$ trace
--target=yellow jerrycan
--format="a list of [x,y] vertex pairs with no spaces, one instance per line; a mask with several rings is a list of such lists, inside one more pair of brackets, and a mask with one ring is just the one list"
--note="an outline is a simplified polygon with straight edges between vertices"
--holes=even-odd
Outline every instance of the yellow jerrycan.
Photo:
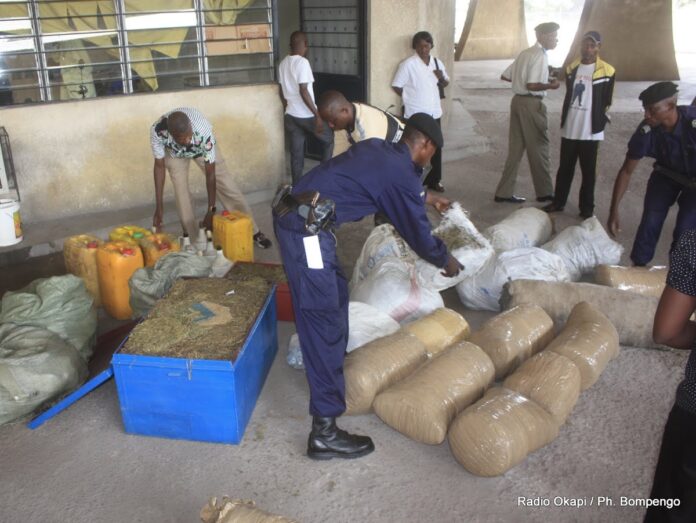
[[221,246],[225,257],[230,260],[235,262],[239,261],[254,262],[253,237],[253,226],[251,218],[247,215],[238,211],[223,211],[220,215],[216,214],[213,218],[213,238],[216,246]]
[[144,266],[142,251],[139,247],[128,241],[115,241],[106,243],[99,247],[97,251],[97,260],[98,274],[102,303],[105,309],[112,317],[122,320],[131,318],[132,312],[129,302],[130,292],[128,282],[133,273]]
[[87,290],[93,298],[95,307],[101,306],[100,287],[99,287],[97,263],[97,248],[103,244],[102,240],[95,236],[86,234],[81,234],[69,238],[64,241],[63,252],[65,265],[68,272],[81,278],[84,282]]
[[164,233],[157,233],[143,237],[138,241],[143,253],[144,261],[146,267],[152,267],[160,258],[169,253],[180,251],[180,246],[178,241],[168,234]]

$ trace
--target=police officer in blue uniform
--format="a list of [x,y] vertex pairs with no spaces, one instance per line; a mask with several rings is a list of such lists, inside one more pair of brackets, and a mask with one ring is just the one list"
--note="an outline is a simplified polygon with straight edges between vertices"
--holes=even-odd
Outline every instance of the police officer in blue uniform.
[[677,106],[677,86],[671,82],[660,82],[650,86],[639,95],[645,111],[645,118],[629,141],[626,157],[615,181],[608,223],[609,232],[614,237],[619,231],[619,204],[627,188],[632,174],[641,158],[648,156],[656,160],[646,190],[642,217],[634,242],[630,257],[636,266],[645,266],[652,260],[664,221],[671,206],[676,202],[679,208],[673,236],[673,246],[685,230],[696,228],[696,106]]
[[451,203],[444,198],[425,192],[421,184],[422,169],[444,141],[437,121],[428,115],[419,112],[409,119],[400,142],[391,143],[375,138],[356,143],[346,152],[315,168],[300,179],[295,187],[281,190],[274,202],[274,226],[290,288],[310,393],[309,411],[313,418],[307,453],[311,459],[354,458],[366,455],[375,449],[370,437],[350,434],[336,427],[336,418],[346,410],[343,365],[348,337],[348,292],[347,281],[338,263],[333,228],[378,212],[384,213],[399,233],[420,257],[442,269],[445,276],[455,276],[462,267],[448,252],[442,241],[432,234],[423,203],[433,204],[441,211]]

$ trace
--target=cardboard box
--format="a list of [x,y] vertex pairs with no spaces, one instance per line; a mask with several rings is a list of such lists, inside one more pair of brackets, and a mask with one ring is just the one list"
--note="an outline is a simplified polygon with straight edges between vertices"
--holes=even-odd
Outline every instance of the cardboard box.
[[205,26],[205,33],[207,56],[215,56],[235,54],[268,53],[272,52],[271,41],[271,28],[270,24],[247,24],[249,25],[227,26]]

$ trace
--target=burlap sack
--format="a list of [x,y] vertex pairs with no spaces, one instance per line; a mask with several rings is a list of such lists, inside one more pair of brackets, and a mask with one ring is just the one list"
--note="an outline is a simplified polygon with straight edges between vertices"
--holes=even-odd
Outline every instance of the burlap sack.
[[437,354],[459,341],[467,338],[470,333],[470,328],[466,320],[459,314],[451,309],[443,308],[439,308],[426,316],[407,324],[402,327],[403,330],[416,336],[426,347],[430,356]]
[[496,379],[501,379],[517,367],[520,363],[541,350],[550,342],[554,335],[553,328],[553,322],[547,313],[540,307],[533,305],[522,305],[500,314],[485,322],[482,327],[471,335],[469,341],[483,349],[492,360],[496,370]]
[[297,523],[297,521],[280,516],[271,514],[255,507],[255,502],[250,500],[231,500],[225,496],[219,504],[217,498],[213,497],[209,499],[208,504],[201,509],[200,514],[200,518],[203,523]]
[[449,445],[457,461],[471,473],[480,476],[496,476],[502,474],[519,463],[530,453],[546,445],[557,436],[559,426],[552,415],[534,402],[515,392],[503,388],[498,387],[488,390],[482,399],[459,414],[451,425],[448,436]]
[[423,363],[427,360],[428,354],[425,345],[414,335],[400,330],[394,334],[374,340],[357,349],[346,356],[344,364],[344,373],[346,392],[347,415],[362,414],[370,411],[374,398],[378,393],[411,374]]
[[563,324],[568,317],[572,308],[581,301],[586,301],[606,316],[618,331],[620,343],[625,346],[651,348],[663,348],[653,342],[652,335],[653,322],[658,299],[608,287],[589,283],[535,281],[529,280],[517,280],[506,284],[501,299],[501,304],[504,309],[509,309],[524,303],[536,304],[542,307],[557,324]]
[[520,367],[504,380],[503,387],[513,390],[534,401],[554,416],[559,425],[563,424],[574,407],[578,399],[581,389],[581,375],[576,365],[569,358],[548,350],[544,350],[523,363]]
[[580,372],[581,378],[581,390],[585,390],[596,382],[610,360],[619,355],[619,339],[617,331],[606,316],[586,302],[580,302],[573,309],[564,328],[559,334],[549,345],[546,349],[567,357],[573,361]]
[[659,299],[664,289],[668,272],[667,267],[662,266],[646,267],[628,267],[613,265],[599,265],[595,271],[595,281],[597,284],[633,292],[647,296],[651,296]]
[[373,406],[376,414],[391,427],[414,440],[428,444],[441,444],[447,435],[448,426],[457,413],[481,397],[494,379],[494,368],[490,359],[479,347],[464,341],[447,349],[407,378],[376,396]]

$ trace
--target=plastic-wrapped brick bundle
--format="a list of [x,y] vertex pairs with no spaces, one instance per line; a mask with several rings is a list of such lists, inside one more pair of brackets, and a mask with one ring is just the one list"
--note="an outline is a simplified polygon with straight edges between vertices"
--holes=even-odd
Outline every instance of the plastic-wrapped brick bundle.
[[547,349],[567,357],[573,361],[580,372],[582,390],[587,389],[596,382],[610,360],[616,357],[619,353],[619,339],[617,331],[605,315],[594,308],[587,302],[580,302],[573,308],[565,326],[559,334],[549,345]]
[[373,406],[376,414],[391,427],[410,438],[426,444],[441,444],[447,435],[448,426],[456,414],[482,396],[494,379],[494,369],[491,360],[479,347],[467,342],[460,342],[443,352],[407,378],[376,396]]
[[552,414],[559,424],[564,423],[577,402],[581,389],[581,377],[578,368],[569,358],[545,349],[525,362],[514,372],[503,381],[503,387],[513,390],[534,401]]
[[667,272],[667,267],[663,266],[643,267],[627,267],[615,265],[603,265],[598,266],[595,272],[595,281],[597,284],[611,287],[653,297],[660,298],[666,284]]
[[536,247],[548,241],[552,235],[553,227],[549,214],[535,207],[527,207],[516,210],[497,224],[490,227],[484,231],[484,235],[490,242],[496,252],[501,252],[521,248]]
[[407,324],[402,327],[404,331],[415,335],[418,339],[424,343],[430,356],[437,354],[459,341],[467,338],[470,333],[470,328],[466,320],[458,313],[450,309],[445,308],[441,308],[413,322]]
[[557,436],[559,425],[552,415],[533,401],[516,392],[497,387],[488,390],[482,399],[459,414],[452,423],[448,436],[449,445],[457,461],[474,475],[490,477],[500,475],[521,462],[527,455],[551,442]]
[[209,499],[208,504],[201,509],[200,514],[200,518],[203,523],[297,523],[296,520],[291,519],[281,516],[272,514],[257,508],[254,501],[248,500],[231,500],[225,496],[219,504],[217,498],[213,497]]
[[428,354],[425,346],[415,335],[400,331],[391,335],[377,339],[357,349],[346,356],[344,364],[344,373],[346,393],[347,414],[362,414],[370,411],[375,397],[378,393],[411,374],[423,363],[427,360]]
[[545,311],[539,306],[525,304],[502,313],[485,322],[482,327],[471,335],[469,341],[483,349],[493,362],[496,372],[496,379],[501,379],[517,367],[522,362],[534,354],[542,350],[553,338],[553,321]]
[[618,264],[624,248],[617,242],[610,238],[597,218],[593,217],[583,221],[581,225],[568,227],[562,231],[552,240],[542,246],[542,248],[558,255],[563,258],[573,281],[578,280],[582,274],[592,272],[599,264]]
[[501,299],[501,305],[505,310],[526,303],[539,305],[559,324],[563,324],[568,317],[573,306],[582,301],[586,301],[607,316],[618,332],[621,345],[650,348],[661,347],[653,342],[652,335],[653,320],[658,302],[656,298],[589,283],[532,281],[528,280],[518,280],[506,284]]

